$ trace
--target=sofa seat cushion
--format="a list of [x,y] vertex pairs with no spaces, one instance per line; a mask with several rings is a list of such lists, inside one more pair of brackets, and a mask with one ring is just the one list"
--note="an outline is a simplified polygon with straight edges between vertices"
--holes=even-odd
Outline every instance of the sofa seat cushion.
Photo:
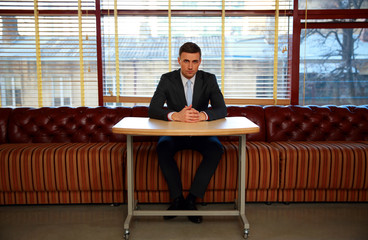
[[360,142],[345,141],[301,142],[291,141],[293,142],[273,142],[272,144],[280,150],[281,158],[281,183],[280,188],[285,189],[347,189],[351,190],[356,189],[368,189],[368,177],[366,173],[368,172],[368,145]]
[[101,190],[99,191],[51,191],[33,192],[29,191],[17,192],[0,192],[0,205],[29,204],[33,205],[36,204],[99,204],[124,203],[126,198],[126,194],[124,190],[116,191],[105,191]]
[[[279,155],[277,149],[269,143],[261,142],[247,142],[246,181],[246,189],[278,189],[280,174],[279,167]],[[159,167],[156,151],[156,142],[135,142],[134,147],[135,189],[138,191],[168,191],[168,187]],[[208,186],[208,190],[236,190],[238,185],[238,142],[222,142],[225,151],[217,169]],[[189,190],[197,168],[201,161],[202,157],[199,152],[191,150],[183,150],[178,152],[175,156],[182,180],[184,190]]]
[[100,191],[123,190],[123,181],[125,174],[125,167],[123,164],[125,156],[126,143],[38,143],[36,144],[30,143],[24,144],[6,144],[0,145],[0,191],[24,192],[31,191],[35,192],[44,191]]

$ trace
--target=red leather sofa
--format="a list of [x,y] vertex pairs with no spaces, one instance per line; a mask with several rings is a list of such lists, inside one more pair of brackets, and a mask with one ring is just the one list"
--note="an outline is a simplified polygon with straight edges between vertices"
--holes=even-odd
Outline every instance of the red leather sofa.
[[[147,117],[148,107],[90,108],[85,107],[71,108],[67,107],[45,108],[0,108],[0,205],[23,204],[121,203],[126,201],[126,139],[124,135],[112,134],[111,127],[121,119],[128,116]],[[260,133],[247,135],[246,202],[368,202],[368,106],[361,106],[228,106],[228,116],[245,116],[260,126]],[[169,202],[169,196],[167,187],[159,168],[155,149],[157,137],[134,137],[135,174],[136,198],[141,202]],[[203,201],[208,202],[233,202],[237,195],[238,137],[220,137],[225,149],[225,153],[214,176],[211,181]],[[182,175],[184,189],[188,190],[195,170],[201,159],[200,154],[191,150],[184,150],[175,155]]]

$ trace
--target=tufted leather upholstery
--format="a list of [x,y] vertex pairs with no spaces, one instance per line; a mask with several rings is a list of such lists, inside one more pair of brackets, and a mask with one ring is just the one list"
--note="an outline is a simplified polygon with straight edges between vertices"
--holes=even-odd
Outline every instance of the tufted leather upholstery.
[[54,108],[43,107],[38,109],[28,108],[22,108],[14,109],[10,115],[9,120],[8,134],[10,143],[53,143],[57,142],[61,143],[70,142],[120,142],[125,140],[124,135],[112,134],[111,127],[124,117],[131,115],[131,108],[108,108],[104,107],[92,108],[83,107],[73,108],[66,107]]
[[7,130],[9,114],[11,113],[12,109],[8,108],[0,108],[0,144],[8,142],[7,141],[7,137],[8,135]]
[[267,139],[268,142],[281,141],[357,141],[361,140],[366,141],[368,140],[368,106],[327,106],[323,107],[319,106],[267,106],[265,109],[265,119]]
[[[32,143],[69,142],[118,142],[125,141],[125,136],[111,133],[111,127],[121,119],[128,116],[143,117],[148,116],[148,109],[145,105],[131,108],[109,108],[105,107],[91,108],[84,107],[74,108],[65,107],[55,108],[21,108],[15,109],[1,108],[0,126],[1,130],[0,143]],[[243,107],[229,106],[228,111],[228,116],[244,116],[260,126],[260,132],[248,135],[246,140],[253,141],[265,141],[269,142],[280,141],[351,141],[368,141],[368,106],[327,106],[323,107],[317,106],[247,106]],[[142,141],[156,140],[158,138],[146,137],[138,137],[137,140]],[[223,140],[236,140],[234,136],[229,138],[224,137]]]
[[249,134],[246,136],[248,141],[265,141],[266,139],[266,133],[264,115],[264,111],[262,106],[249,106],[243,107],[233,106],[229,106],[227,109],[227,116],[229,117],[238,116],[242,116],[246,117],[260,127],[260,132],[253,134]]

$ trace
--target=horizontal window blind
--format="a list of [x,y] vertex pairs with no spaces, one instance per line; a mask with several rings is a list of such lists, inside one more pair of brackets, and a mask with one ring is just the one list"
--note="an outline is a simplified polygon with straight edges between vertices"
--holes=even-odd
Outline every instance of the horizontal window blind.
[[[72,106],[98,106],[98,99],[96,49],[96,20],[94,15],[84,15],[79,19],[76,13],[72,16],[64,15],[52,15],[52,11],[48,15],[16,16],[2,15],[1,19],[0,64],[0,79],[1,107],[13,107]],[[63,1],[54,1],[62,6],[67,4]],[[47,5],[45,0],[38,6]]]
[[12,107],[23,106],[23,103],[33,101],[37,106],[37,101],[38,97],[37,92],[37,76],[36,65],[35,42],[35,35],[34,31],[35,23],[33,16],[1,16],[1,23],[2,32],[0,46],[0,71],[1,105],[3,107]]
[[[48,101],[55,101],[55,99],[68,99],[60,105],[82,106],[80,105],[97,106],[98,104],[97,72],[96,61],[96,47],[95,16],[88,17],[88,16],[82,18],[82,38],[83,70],[84,76],[81,80],[81,71],[80,59],[81,50],[79,46],[79,25],[77,16],[41,16],[39,20],[42,69],[42,76],[44,99],[44,104],[51,106],[58,105]],[[83,79],[84,91],[80,86]],[[84,95],[85,99],[81,99]]]
[[19,1],[11,0],[4,0],[0,1],[0,9],[11,10],[16,10],[14,9],[23,10],[33,10],[34,8],[34,1],[32,0],[17,0]]
[[[273,99],[274,71],[274,31],[275,17],[230,17],[226,19],[225,70],[226,70],[225,79],[225,97],[232,98],[258,98]],[[289,98],[290,87],[289,86],[289,78],[290,67],[288,63],[288,42],[291,32],[290,19],[287,17],[281,17],[279,22],[278,47],[278,83],[277,88],[278,98],[283,99]]]
[[[104,81],[104,98],[108,105],[113,104],[117,95],[121,96],[118,101],[120,105],[126,102],[134,102],[134,96],[139,101],[148,102],[153,93],[162,74],[180,67],[177,61],[179,47],[184,43],[189,41],[196,42],[202,49],[202,62],[200,69],[213,73],[217,76],[218,83],[222,88],[225,98],[232,103],[242,103],[249,99],[258,100],[263,99],[265,103],[274,103],[274,99],[284,100],[284,104],[289,103],[290,91],[289,41],[292,29],[292,19],[281,11],[278,21],[277,66],[276,72],[274,68],[275,56],[274,52],[275,44],[275,16],[270,15],[264,16],[258,14],[254,17],[248,16],[250,12],[244,12],[244,17],[240,14],[228,16],[218,13],[210,16],[205,14],[201,17],[201,12],[207,10],[221,10],[223,2],[203,0],[194,2],[173,0],[169,1],[126,1],[117,3],[117,8],[127,10],[142,10],[140,16],[129,16],[129,12],[125,12],[119,18],[118,27],[120,75],[121,82],[118,87],[116,82],[115,55],[113,11],[113,1],[102,1],[102,8],[109,10],[103,21]],[[225,10],[276,10],[275,1],[225,1]],[[292,9],[292,1],[278,1],[283,10]],[[169,10],[168,15],[155,14],[154,10]],[[187,10],[194,10],[187,16],[178,13]],[[175,10],[175,14],[171,15],[170,10]],[[277,81],[273,76],[277,73]],[[275,84],[277,85],[275,94]]]
[[[244,104],[250,102],[242,100],[253,99],[255,103],[272,104],[289,104],[290,94],[290,75],[289,56],[289,48],[291,48],[289,41],[292,31],[292,19],[281,12],[280,11],[279,17],[271,16],[243,17],[228,17],[225,24],[226,34],[226,56],[225,67],[226,71],[225,80],[225,97],[229,99],[237,99]],[[276,21],[278,27],[275,29]],[[258,100],[260,99],[264,100],[264,102]],[[276,36],[277,42],[274,41]],[[280,1],[280,4],[285,2]]]
[[[38,9],[41,10],[78,10],[78,0],[41,0],[43,1],[38,1]],[[1,0],[0,3],[0,9],[15,10],[33,10],[34,8],[34,0]],[[84,10],[94,10],[95,8],[95,1],[93,0],[82,0],[81,2],[83,11]]]
[[[143,0],[128,0],[124,1],[118,1],[117,8],[127,10],[168,10],[169,4],[169,0],[155,0],[151,1]],[[221,9],[222,4],[221,1],[215,1],[203,0],[191,1],[171,0],[171,9],[175,10],[179,9],[180,10],[205,9]],[[101,5],[103,9],[107,9],[114,5],[114,0],[103,0]]]
[[[118,30],[117,32],[119,45],[118,49],[119,63],[119,75],[120,83],[117,87],[116,72],[115,29],[114,16],[109,15],[102,17],[102,32],[103,50],[104,72],[104,95],[109,97],[118,95],[128,97],[144,97],[151,96],[155,88],[162,73],[168,71],[168,38],[167,34],[168,26],[168,21],[167,17],[134,17],[130,16],[126,17],[122,16],[118,16]],[[114,97],[111,101],[115,101]]]
[[221,37],[222,30],[221,29],[221,17],[172,17],[172,54],[173,58],[172,62],[173,66],[173,70],[180,68],[177,59],[179,56],[179,47],[187,41],[194,42],[200,46],[202,51],[202,62],[199,69],[210,72],[216,75],[219,85],[221,85],[221,48],[222,44]]
[[[220,0],[212,1],[214,0],[201,0],[191,1],[175,0],[171,0],[171,10],[222,10],[222,1]],[[275,10],[276,8],[275,0],[260,0],[256,1],[252,0],[245,0],[241,1],[237,0],[225,0],[226,10]],[[118,1],[117,8],[127,10],[167,10],[169,2],[168,0],[126,0],[124,1]],[[280,5],[280,9],[293,9],[293,0],[280,0],[279,3]],[[114,0],[102,0],[101,5],[103,9],[107,9],[114,6]]]
[[[276,8],[276,1],[274,0],[256,0],[258,1],[250,0],[245,0],[241,1],[237,0],[225,0],[226,6],[226,10],[275,10]],[[285,9],[290,10],[288,9],[293,9],[293,1],[287,0],[279,0],[279,8],[281,9]]]

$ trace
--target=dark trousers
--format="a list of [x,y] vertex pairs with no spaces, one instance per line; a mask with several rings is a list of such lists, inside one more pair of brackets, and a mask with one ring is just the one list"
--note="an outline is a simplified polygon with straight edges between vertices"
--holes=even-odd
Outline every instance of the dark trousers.
[[159,139],[157,146],[157,153],[160,167],[168,185],[171,199],[174,199],[178,197],[182,194],[182,183],[178,167],[174,158],[175,153],[180,150],[187,149],[192,149],[202,153],[203,158],[196,172],[196,174],[191,186],[190,192],[197,197],[203,198],[208,185],[217,167],[223,153],[224,152],[223,147],[218,138],[213,136],[207,137],[208,136],[188,137],[174,136],[176,137],[168,136],[164,136]]

